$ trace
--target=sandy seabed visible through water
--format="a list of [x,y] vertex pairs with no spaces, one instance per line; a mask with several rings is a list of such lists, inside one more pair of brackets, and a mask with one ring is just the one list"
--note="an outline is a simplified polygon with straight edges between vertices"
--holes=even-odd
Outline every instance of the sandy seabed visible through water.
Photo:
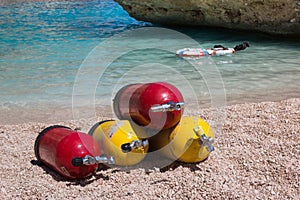
[[[276,102],[270,102],[239,104],[226,107],[227,116],[221,132],[216,141],[215,150],[206,161],[194,164],[188,164],[175,162],[163,170],[154,169],[149,171],[141,168],[125,171],[114,168],[98,170],[95,175],[85,180],[77,181],[70,181],[65,179],[53,172],[31,163],[36,160],[33,147],[35,139],[40,131],[53,124],[39,123],[26,123],[15,125],[0,125],[0,135],[1,143],[0,147],[2,155],[0,161],[0,199],[285,199],[299,199],[300,193],[300,98],[295,98]],[[93,125],[94,121],[84,120],[72,121],[58,123],[72,128]],[[203,116],[210,110],[204,110]],[[98,119],[105,120],[105,116]]]

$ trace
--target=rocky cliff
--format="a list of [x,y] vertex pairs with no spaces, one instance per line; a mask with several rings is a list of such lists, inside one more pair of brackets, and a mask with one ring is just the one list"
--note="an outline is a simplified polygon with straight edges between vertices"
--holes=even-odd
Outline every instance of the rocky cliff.
[[300,0],[141,0],[116,0],[131,16],[139,20],[151,22],[157,24],[175,25],[196,26],[211,26],[238,29],[262,31],[270,33],[289,34],[300,34]]

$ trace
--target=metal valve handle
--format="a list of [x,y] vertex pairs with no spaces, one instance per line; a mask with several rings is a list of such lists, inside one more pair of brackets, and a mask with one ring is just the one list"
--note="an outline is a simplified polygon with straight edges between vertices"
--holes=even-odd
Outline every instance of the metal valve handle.
[[178,103],[173,102],[169,102],[165,104],[154,105],[149,109],[153,112],[164,112],[177,110],[181,110],[184,106],[184,102],[176,102]]
[[204,134],[202,134],[199,141],[200,144],[206,147],[207,151],[210,152],[214,151],[214,145],[213,147],[214,139],[210,137],[208,137]]
[[121,148],[123,153],[127,153],[135,149],[138,149],[140,147],[146,147],[148,144],[148,140],[134,140],[130,143],[126,143],[121,145]]
[[103,163],[108,164],[115,164],[115,161],[113,157],[112,156],[102,155],[94,157],[87,155],[84,158],[76,157],[72,159],[72,165],[74,166],[91,165]]
[[198,126],[193,129],[195,133],[196,133],[198,137],[199,135],[199,144],[203,146],[207,149],[208,152],[210,152],[214,151],[214,145],[213,147],[214,141],[215,140],[211,137],[207,137],[204,132],[202,128],[199,126]]

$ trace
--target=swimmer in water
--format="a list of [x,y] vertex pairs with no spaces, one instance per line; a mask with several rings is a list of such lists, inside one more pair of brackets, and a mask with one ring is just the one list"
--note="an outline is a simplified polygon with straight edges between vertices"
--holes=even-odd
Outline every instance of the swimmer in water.
[[[234,49],[236,51],[238,51],[246,49],[248,47],[250,47],[249,42],[242,42],[244,43],[235,46]],[[221,45],[214,45],[213,49],[220,48],[224,49],[222,50],[226,50],[229,49]]]

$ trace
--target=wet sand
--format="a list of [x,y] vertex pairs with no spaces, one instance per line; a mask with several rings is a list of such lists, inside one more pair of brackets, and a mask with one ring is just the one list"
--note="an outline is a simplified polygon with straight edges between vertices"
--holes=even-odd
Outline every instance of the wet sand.
[[[33,149],[34,142],[39,132],[52,124],[48,123],[39,123],[33,122],[14,125],[0,125],[0,135],[1,143],[0,147],[2,155],[0,162],[0,199],[144,199],[299,199],[300,192],[300,99],[296,98],[275,102],[251,103],[233,105],[226,107],[227,116],[223,125],[222,132],[217,138],[214,151],[207,160],[196,164],[187,164],[176,162],[163,169],[147,169],[139,168],[125,171],[116,167],[107,169],[103,168],[97,171],[95,175],[85,180],[77,181],[68,181],[47,168],[35,165],[36,160]],[[96,121],[85,119],[81,120],[72,120],[56,123],[74,128],[79,127],[85,129],[92,126]],[[210,109],[201,111],[201,117],[209,116]],[[98,120],[108,119],[107,117],[101,116]],[[197,112],[187,114],[198,114]]]

